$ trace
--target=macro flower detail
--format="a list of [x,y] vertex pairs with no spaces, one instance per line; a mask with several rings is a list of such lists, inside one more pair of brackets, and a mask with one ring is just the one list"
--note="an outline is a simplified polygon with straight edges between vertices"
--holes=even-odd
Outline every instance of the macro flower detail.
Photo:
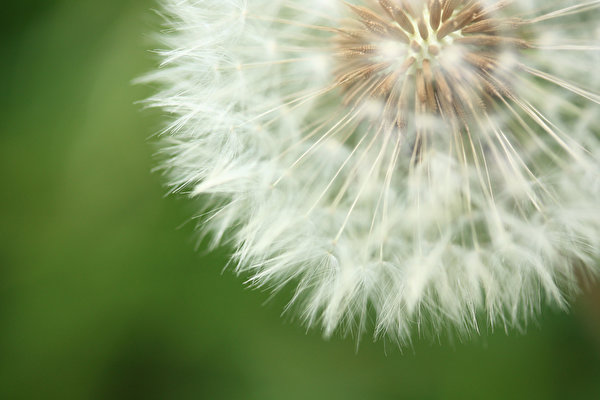
[[376,6],[385,12],[379,14],[364,7],[348,5],[363,27],[340,28],[338,43],[340,56],[345,59],[339,63],[338,81],[347,92],[345,103],[355,103],[365,99],[381,98],[381,108],[385,119],[395,122],[399,127],[404,127],[411,114],[417,121],[420,116],[439,116],[457,128],[466,115],[485,111],[483,96],[501,97],[500,91],[507,85],[507,80],[503,78],[501,56],[512,50],[529,47],[527,41],[511,36],[519,25],[519,19],[496,17],[495,12],[507,6],[507,2],[496,3],[486,7],[480,2],[447,1],[443,4],[438,0],[430,1],[419,8],[417,4],[380,0]]
[[289,307],[309,326],[321,326],[325,334],[369,331],[405,343],[415,330],[473,332],[483,324],[522,327],[544,302],[566,308],[568,297],[577,290],[577,276],[598,274],[600,260],[600,77],[595,70],[600,63],[600,1],[578,2],[455,0],[370,0],[346,2],[335,0],[163,0],[166,29],[159,37],[166,49],[160,51],[162,66],[143,80],[159,84],[160,90],[148,102],[171,116],[162,135],[161,165],[174,192],[183,192],[198,201],[201,231],[213,244],[233,247],[232,265],[252,286],[294,290]]

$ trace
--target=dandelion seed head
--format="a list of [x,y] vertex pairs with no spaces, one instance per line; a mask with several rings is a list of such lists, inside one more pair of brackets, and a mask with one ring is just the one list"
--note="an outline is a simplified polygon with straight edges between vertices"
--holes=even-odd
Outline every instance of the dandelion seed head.
[[216,245],[233,248],[232,264],[249,285],[274,289],[293,288],[288,313],[299,316],[308,326],[321,326],[326,336],[337,331],[359,335],[366,331],[406,343],[413,334],[427,330],[437,333],[453,328],[464,334],[481,331],[482,325],[523,328],[545,303],[563,307],[577,287],[575,268],[598,274],[600,231],[600,131],[598,127],[600,92],[598,28],[600,1],[560,1],[550,4],[541,1],[477,0],[358,0],[347,3],[336,0],[163,0],[166,29],[162,34],[161,68],[144,78],[162,88],[148,102],[171,115],[163,134],[162,166],[173,191],[196,197],[203,216],[198,229]]

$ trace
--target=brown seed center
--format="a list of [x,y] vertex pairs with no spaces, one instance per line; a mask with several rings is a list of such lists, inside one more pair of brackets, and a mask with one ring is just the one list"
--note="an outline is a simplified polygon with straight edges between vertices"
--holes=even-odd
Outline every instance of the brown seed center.
[[336,72],[337,81],[344,91],[344,104],[359,108],[373,99],[380,101],[383,117],[378,120],[392,123],[399,127],[418,126],[420,117],[428,115],[455,126],[464,124],[469,115],[475,115],[486,107],[487,99],[499,95],[509,80],[505,75],[501,59],[502,55],[519,48],[527,47],[527,43],[514,35],[518,21],[498,16],[499,11],[507,6],[510,1],[498,1],[492,4],[471,0],[369,0],[369,7],[348,5],[355,18],[337,30],[336,41],[338,60]]

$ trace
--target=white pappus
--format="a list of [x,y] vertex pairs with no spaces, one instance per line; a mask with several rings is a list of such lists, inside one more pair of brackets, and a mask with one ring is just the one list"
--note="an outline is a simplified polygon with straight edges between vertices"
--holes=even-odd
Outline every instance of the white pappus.
[[427,328],[437,333],[451,327],[462,333],[476,332],[480,323],[521,328],[544,302],[565,307],[568,296],[577,290],[577,276],[598,274],[600,253],[600,75],[600,1],[373,0],[162,0],[165,28],[161,33],[160,68],[142,79],[160,86],[148,103],[169,113],[168,125],[161,136],[163,170],[173,191],[199,198],[202,232],[210,235],[213,245],[232,246],[235,269],[255,286],[296,288],[290,304],[308,326],[320,325],[325,333],[370,331],[404,343],[416,329]]

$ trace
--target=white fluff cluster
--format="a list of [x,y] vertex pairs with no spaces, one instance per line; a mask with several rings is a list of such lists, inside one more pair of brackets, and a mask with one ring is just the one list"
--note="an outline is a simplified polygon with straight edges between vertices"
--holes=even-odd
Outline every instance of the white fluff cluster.
[[[173,190],[197,198],[203,216],[200,228],[217,244],[233,246],[235,269],[254,285],[278,289],[289,284],[296,289],[291,302],[307,326],[321,325],[325,333],[373,330],[375,335],[406,341],[414,330],[426,327],[436,332],[449,325],[465,333],[477,330],[480,322],[520,327],[545,302],[565,307],[565,296],[577,289],[576,270],[597,274],[600,252],[600,131],[599,126],[600,2],[528,0],[502,6],[502,12],[520,18],[531,47],[502,55],[502,62],[513,78],[511,83],[480,118],[457,131],[431,117],[424,137],[408,126],[380,130],[381,103],[365,101],[359,107],[343,103],[343,90],[336,79],[335,29],[356,15],[340,0],[163,0],[166,27],[159,37],[167,50],[160,51],[162,65],[144,80],[160,84],[160,91],[148,101],[169,114],[169,124],[163,134],[164,167]],[[378,1],[352,1],[353,5],[375,8]]]

